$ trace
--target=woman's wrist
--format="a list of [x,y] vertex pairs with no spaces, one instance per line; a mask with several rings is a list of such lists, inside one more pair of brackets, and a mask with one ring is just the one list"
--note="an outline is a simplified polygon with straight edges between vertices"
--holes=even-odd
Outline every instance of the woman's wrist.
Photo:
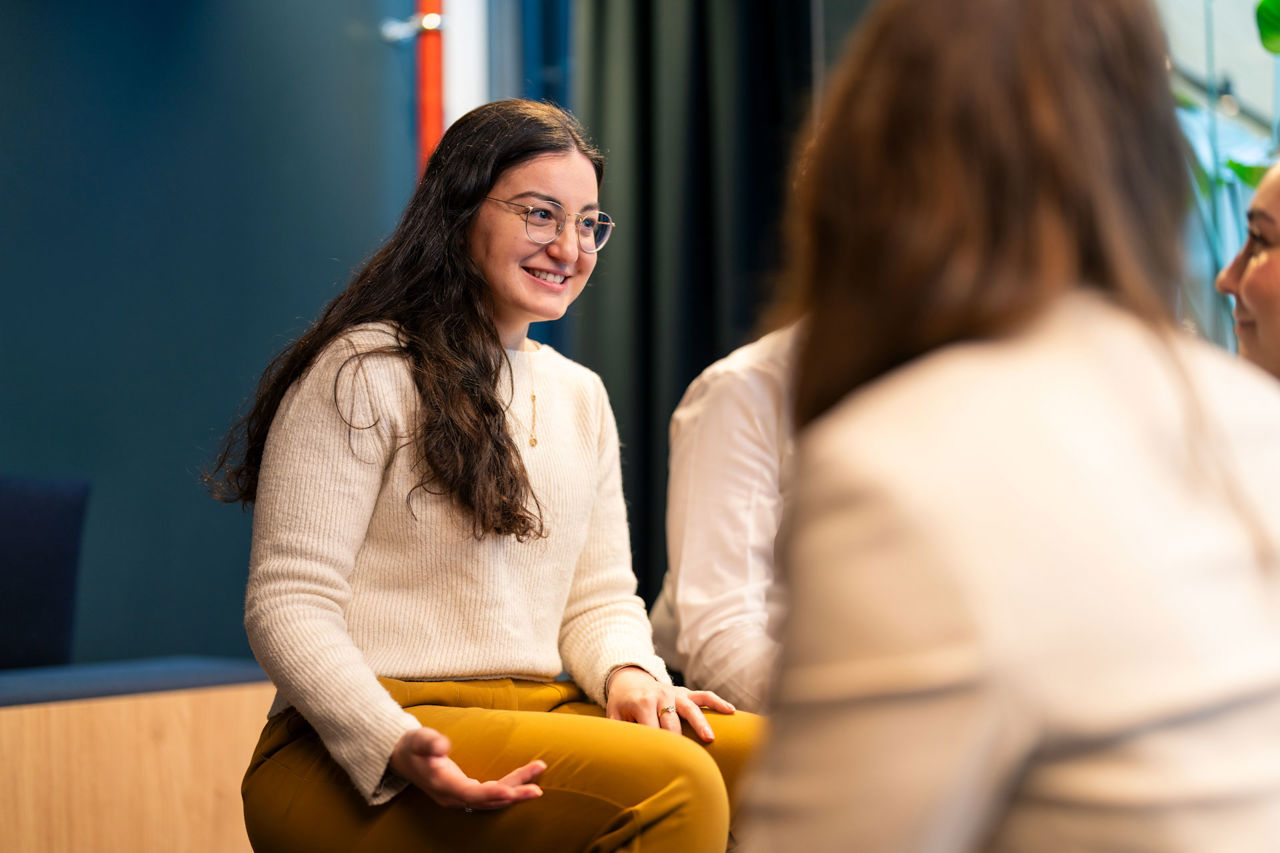
[[607,673],[604,685],[604,695],[607,701],[610,688],[616,676],[621,673],[632,670],[641,673],[655,681],[661,681],[646,669],[637,664],[631,663],[617,665]]

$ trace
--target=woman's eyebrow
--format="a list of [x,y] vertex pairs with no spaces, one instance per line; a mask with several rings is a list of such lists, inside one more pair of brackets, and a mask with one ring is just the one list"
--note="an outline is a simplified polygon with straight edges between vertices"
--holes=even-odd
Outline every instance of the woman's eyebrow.
[[1249,222],[1253,223],[1255,219],[1264,219],[1272,225],[1276,224],[1276,219],[1268,212],[1260,208],[1251,208],[1247,213],[1246,217]]
[[[512,198],[534,198],[554,203],[566,209],[564,204],[560,200],[553,196],[537,191],[530,190],[517,194]],[[582,207],[579,212],[591,210],[599,210],[599,206],[598,202],[592,202]]]

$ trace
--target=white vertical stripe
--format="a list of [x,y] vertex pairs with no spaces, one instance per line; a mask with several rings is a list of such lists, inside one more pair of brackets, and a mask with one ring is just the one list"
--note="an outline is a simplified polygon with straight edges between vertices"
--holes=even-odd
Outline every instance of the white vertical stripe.
[[446,128],[468,111],[490,100],[488,72],[488,4],[483,0],[444,0],[442,7],[444,19],[443,26],[444,123]]

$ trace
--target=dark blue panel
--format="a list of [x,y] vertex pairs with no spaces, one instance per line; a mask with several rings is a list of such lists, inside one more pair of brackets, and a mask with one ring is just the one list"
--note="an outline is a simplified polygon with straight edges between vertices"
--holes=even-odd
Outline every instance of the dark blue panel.
[[87,481],[72,479],[40,479],[0,475],[0,668],[47,666],[69,663],[71,656],[81,535],[89,489]]
[[415,167],[413,53],[381,42],[376,31],[383,16],[408,17],[412,0],[315,3],[302,0],[189,0],[183,3],[10,0],[0,27],[0,431],[0,470],[39,476],[74,476],[94,483],[81,563],[75,658],[95,660],[180,653],[248,655],[241,624],[250,517],[207,498],[197,478],[272,354],[303,328],[390,230],[412,190]]

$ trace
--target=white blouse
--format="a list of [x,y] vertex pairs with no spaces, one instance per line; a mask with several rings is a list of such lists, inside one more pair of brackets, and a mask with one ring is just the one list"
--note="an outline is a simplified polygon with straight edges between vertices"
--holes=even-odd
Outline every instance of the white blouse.
[[764,336],[711,365],[691,383],[671,419],[667,515],[668,571],[651,615],[657,652],[675,669],[681,670],[689,687],[713,690],[744,710],[761,711],[778,645],[770,627],[782,608],[781,591],[774,579],[774,541],[782,514],[792,448],[791,385],[792,354],[797,335],[794,324]]

